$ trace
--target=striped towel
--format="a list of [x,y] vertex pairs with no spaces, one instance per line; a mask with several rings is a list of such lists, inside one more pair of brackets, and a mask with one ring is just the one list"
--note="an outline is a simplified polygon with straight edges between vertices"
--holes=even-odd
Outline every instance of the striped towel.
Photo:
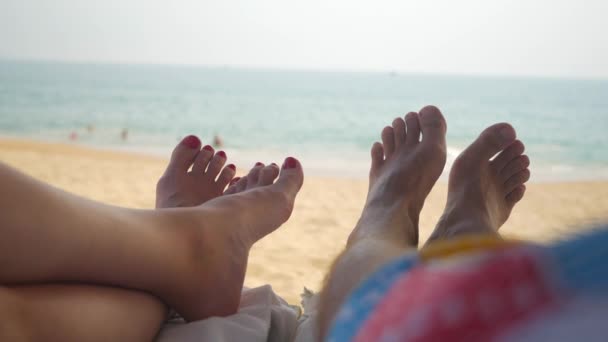
[[421,250],[417,255],[406,255],[383,266],[364,282],[352,293],[335,318],[327,341],[573,341],[608,341],[608,226],[604,226],[578,237],[548,246],[542,246],[490,237],[471,236],[449,241],[439,241]]

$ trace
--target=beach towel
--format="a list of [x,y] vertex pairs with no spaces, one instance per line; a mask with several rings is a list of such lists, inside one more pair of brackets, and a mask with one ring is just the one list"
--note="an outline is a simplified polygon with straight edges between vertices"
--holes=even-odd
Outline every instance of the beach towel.
[[317,311],[317,295],[305,290],[303,297],[304,312],[299,306],[288,305],[286,301],[274,293],[270,284],[255,288],[243,288],[240,305],[237,314],[226,317],[215,317],[195,322],[187,323],[181,319],[174,319],[166,323],[162,328],[156,340],[158,342],[222,342],[235,341],[258,342],[313,342],[314,338],[315,315]]
[[415,254],[404,255],[380,268],[351,294],[333,321],[327,340],[332,342],[345,341],[608,341],[608,225],[572,239],[544,246],[489,237],[474,236],[434,243]]

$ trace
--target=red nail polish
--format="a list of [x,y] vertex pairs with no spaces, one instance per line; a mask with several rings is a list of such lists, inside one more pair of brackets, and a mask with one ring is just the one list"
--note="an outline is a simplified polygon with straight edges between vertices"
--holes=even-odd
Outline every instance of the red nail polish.
[[213,152],[215,150],[209,145],[205,145],[203,148],[203,150],[205,150]]
[[295,168],[297,165],[297,161],[296,159],[292,157],[288,157],[287,159],[286,157],[284,164],[284,168],[288,169],[293,168]]
[[271,162],[271,165],[279,167],[278,166],[277,164],[273,162],[272,164]]
[[257,166],[261,166],[264,164],[260,162],[256,162],[255,164],[256,168]]
[[226,153],[224,151],[220,151],[216,153],[218,154],[217,155],[223,158],[226,158]]
[[199,147],[201,143],[198,137],[197,137],[193,135],[190,135],[188,136],[182,140],[182,144],[190,148],[197,148]]
[[230,164],[228,165],[226,166],[234,171],[236,171],[236,166],[234,164]]

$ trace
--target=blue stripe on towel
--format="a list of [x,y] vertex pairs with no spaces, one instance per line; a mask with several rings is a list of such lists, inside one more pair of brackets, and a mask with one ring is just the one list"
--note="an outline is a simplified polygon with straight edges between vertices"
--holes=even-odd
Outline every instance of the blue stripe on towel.
[[608,225],[604,225],[570,240],[560,242],[553,246],[549,247],[549,251],[555,259],[562,279],[567,287],[575,291],[586,291],[590,292],[608,294]]
[[397,280],[401,276],[413,266],[418,260],[416,254],[407,254],[392,261],[379,269],[363,282],[348,298],[336,316],[329,334],[327,340],[333,342],[349,341],[353,339],[359,330],[380,301]]

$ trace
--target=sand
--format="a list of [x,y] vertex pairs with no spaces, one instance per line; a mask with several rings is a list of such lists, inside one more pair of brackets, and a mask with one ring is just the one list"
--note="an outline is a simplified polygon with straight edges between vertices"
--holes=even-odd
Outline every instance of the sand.
[[[272,285],[274,290],[293,304],[300,304],[299,296],[304,286],[314,290],[319,290],[326,271],[332,260],[342,249],[349,233],[358,219],[366,193],[367,183],[365,179],[350,179],[307,177],[298,199],[291,219],[278,230],[258,243],[251,252],[245,286],[256,286],[268,283]],[[73,193],[92,199],[115,205],[138,208],[154,208],[155,183],[167,164],[165,159],[141,155],[97,150],[69,144],[53,144],[11,139],[0,139],[0,160],[32,176]],[[526,196],[515,209],[510,219],[501,230],[505,235],[541,242],[545,242],[580,232],[585,226],[603,220],[608,222],[608,181],[591,182],[535,183],[529,184]],[[446,183],[438,183],[430,195],[421,216],[421,242],[425,241],[442,211],[446,195]],[[239,167],[240,171],[245,171],[245,167]]]

